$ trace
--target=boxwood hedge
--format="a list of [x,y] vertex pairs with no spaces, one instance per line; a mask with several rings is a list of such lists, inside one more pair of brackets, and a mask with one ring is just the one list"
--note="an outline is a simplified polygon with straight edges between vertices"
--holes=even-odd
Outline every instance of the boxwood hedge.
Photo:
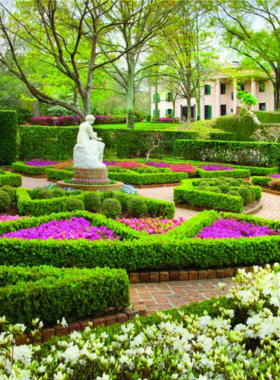
[[198,173],[201,178],[213,178],[222,177],[241,178],[246,178],[250,176],[250,170],[246,169],[225,170],[208,171],[203,169],[202,169],[198,169]]
[[51,165],[49,166],[38,167],[34,166],[26,165],[25,163],[21,162],[16,162],[12,164],[12,168],[14,172],[22,173],[26,174],[35,175],[42,175],[46,174],[46,169],[52,167]]
[[130,303],[129,288],[129,280],[125,271],[121,269],[96,268],[92,269],[64,268],[56,268],[48,266],[30,267],[25,268],[9,266],[0,266],[0,315],[5,315],[8,320],[12,323],[23,323],[28,326],[31,326],[33,318],[38,318],[45,323],[43,325],[55,324],[64,317],[69,322],[75,321],[81,318],[91,316],[97,316],[109,309],[119,309],[127,307]]
[[0,174],[0,187],[6,185],[8,185],[14,187],[20,187],[22,184],[22,177],[21,175],[8,172],[1,171]]
[[280,222],[250,216],[227,213],[219,213],[215,211],[204,211],[193,218],[185,222],[179,227],[162,235],[150,235],[132,230],[118,222],[108,219],[103,216],[82,211],[78,211],[74,213],[56,214],[39,218],[24,218],[20,220],[0,223],[0,233],[12,231],[47,222],[52,219],[68,218],[72,216],[85,217],[96,225],[105,225],[121,236],[122,241],[100,241],[92,242],[85,240],[68,241],[50,240],[45,241],[12,239],[0,238],[0,265],[17,265],[26,266],[47,265],[51,262],[54,267],[68,267],[72,266],[93,268],[98,267],[123,268],[128,271],[143,270],[157,270],[191,268],[199,269],[249,265],[261,265],[272,262],[279,262],[280,256],[280,236],[266,236],[253,238],[223,239],[200,239],[195,237],[206,225],[210,225],[220,217],[244,220],[256,225],[266,225],[270,228],[280,230]]

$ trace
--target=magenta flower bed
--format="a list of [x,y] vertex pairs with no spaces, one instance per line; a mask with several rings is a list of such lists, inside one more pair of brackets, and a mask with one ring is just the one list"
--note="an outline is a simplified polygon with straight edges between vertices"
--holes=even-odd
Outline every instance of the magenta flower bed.
[[152,235],[156,234],[157,235],[166,233],[170,230],[175,228],[179,226],[185,221],[184,218],[174,219],[160,219],[154,218],[136,219],[138,218],[128,219],[124,218],[122,219],[118,219],[116,220],[122,223],[123,223],[137,231],[147,232],[148,233]]
[[121,167],[125,169],[127,169],[139,167],[144,167],[146,166],[136,161],[104,161],[105,165],[110,166],[116,166]]
[[173,123],[174,121],[174,119],[173,118],[165,117],[164,118],[160,118],[159,117],[158,122],[162,122]]
[[280,178],[280,174],[274,174],[270,175],[270,177],[275,178]]
[[270,235],[279,235],[278,231],[271,229],[266,226],[253,225],[248,222],[244,221],[239,221],[235,219],[232,218],[228,219],[219,219],[211,225],[204,228],[195,238],[208,239],[235,238],[236,239],[241,237],[246,238],[263,236]]
[[208,171],[220,171],[235,170],[235,168],[227,166],[219,165],[213,165],[209,164],[211,165],[204,165],[198,166],[198,168]]
[[18,218],[22,218],[21,216],[17,215],[12,216],[10,215],[0,215],[0,222],[4,222],[13,220],[17,220]]
[[39,159],[32,159],[23,163],[26,165],[37,167],[40,167],[54,165],[58,164],[58,161],[54,161]]
[[26,229],[22,229],[17,231],[3,234],[0,238],[6,237],[7,238],[17,238],[25,240],[30,240],[35,239],[46,240],[50,239],[59,240],[70,240],[83,239],[91,241],[100,240],[113,240],[117,239],[120,240],[120,237],[114,234],[114,231],[110,230],[105,226],[99,227],[93,227],[85,218],[80,218],[72,217],[71,219],[54,221],[53,220],[47,223],[43,224],[39,226]]
[[172,166],[173,165],[168,163],[161,161],[163,162],[158,162],[150,161],[145,163],[148,167],[149,166],[157,168],[171,168]]

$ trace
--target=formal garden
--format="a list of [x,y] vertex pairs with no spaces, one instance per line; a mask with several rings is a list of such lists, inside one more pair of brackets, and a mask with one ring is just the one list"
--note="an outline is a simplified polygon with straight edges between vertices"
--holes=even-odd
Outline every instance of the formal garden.
[[0,2],[0,380],[280,380],[280,59],[279,1],[243,0],[238,1],[88,0],[19,0]]

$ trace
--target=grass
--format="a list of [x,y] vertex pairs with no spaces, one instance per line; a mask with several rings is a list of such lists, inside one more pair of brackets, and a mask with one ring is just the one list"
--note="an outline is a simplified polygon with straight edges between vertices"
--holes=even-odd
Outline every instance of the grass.
[[[174,123],[151,123],[145,122],[147,123],[141,122],[135,123],[135,129],[138,130],[155,130],[159,129],[172,130],[176,130],[182,124]],[[127,128],[126,124],[105,124],[101,125],[93,125],[94,130],[95,129],[127,129]]]

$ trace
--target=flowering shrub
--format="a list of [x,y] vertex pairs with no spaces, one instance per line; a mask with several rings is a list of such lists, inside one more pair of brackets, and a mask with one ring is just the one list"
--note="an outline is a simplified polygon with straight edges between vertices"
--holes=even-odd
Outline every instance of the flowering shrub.
[[26,165],[38,167],[47,166],[56,165],[59,163],[56,161],[45,160],[38,158],[40,159],[33,159],[23,163]]
[[[201,316],[179,312],[178,320],[170,314],[159,313],[148,323],[144,323],[138,318],[117,328],[118,333],[113,334],[107,329],[97,332],[88,327],[84,332],[74,332],[67,338],[53,343],[51,347],[43,350],[37,345],[14,346],[14,336],[23,334],[25,326],[21,324],[13,325],[6,325],[5,317],[1,318],[3,329],[1,336],[1,362],[5,363],[0,370],[3,379],[31,379],[52,378],[58,380],[65,380],[71,378],[102,380],[138,379],[161,380],[181,379],[186,380],[218,380],[233,379],[240,380],[279,379],[279,313],[280,297],[279,288],[280,284],[279,265],[275,265],[272,270],[269,266],[265,269],[255,267],[253,273],[246,273],[240,270],[236,278],[236,286],[232,288],[228,296],[234,309],[219,308],[219,317],[212,317],[206,313]],[[37,318],[33,320],[34,336],[38,335],[42,326]],[[239,319],[235,323],[237,315]]]
[[174,122],[174,118],[165,117],[163,118],[159,118],[158,121],[161,122],[173,123]]
[[0,215],[0,222],[4,222],[13,220],[17,220],[18,218],[22,218],[21,216],[17,215],[12,216],[10,215]]
[[159,235],[163,233],[167,233],[170,230],[175,228],[179,226],[185,221],[184,218],[174,219],[162,219],[154,218],[136,219],[138,218],[128,219],[124,218],[122,219],[116,219],[120,222],[125,224],[131,228],[138,231],[146,232],[152,235],[156,234]]
[[270,177],[275,178],[280,178],[280,174],[274,174],[270,175]]
[[136,190],[133,186],[126,184],[120,188],[119,191],[119,192],[131,195],[138,195],[138,193],[137,188]]
[[280,179],[276,179],[271,181],[270,181],[268,185],[273,189],[278,190],[280,190]]
[[195,237],[203,239],[210,239],[233,238],[237,239],[241,237],[245,238],[262,236],[271,235],[279,235],[278,231],[271,229],[266,226],[253,225],[245,221],[239,221],[235,219],[232,218],[228,219],[219,219],[213,223],[209,226],[206,227]]
[[227,166],[219,165],[215,165],[209,164],[211,165],[204,165],[198,166],[198,168],[208,171],[218,171],[223,170],[221,171],[228,170],[235,170],[235,168]]
[[196,168],[191,164],[175,164],[169,169],[173,172],[186,172],[190,174],[194,174],[196,172]]
[[172,164],[167,163],[163,161],[161,162],[159,162],[149,161],[145,163],[146,165],[158,168],[171,168],[172,166]]
[[59,117],[33,117],[31,120],[31,125],[53,126],[71,126],[75,124],[80,120],[80,116],[74,117],[76,116],[61,116]]
[[72,159],[68,159],[70,160],[60,162],[55,165],[55,169],[62,169],[73,168],[73,161]]
[[26,229],[22,229],[17,231],[3,234],[0,238],[17,238],[25,240],[30,240],[35,239],[46,240],[50,239],[59,240],[69,240],[84,239],[92,241],[97,240],[113,240],[117,239],[120,240],[119,236],[114,235],[114,231],[110,230],[105,226],[99,227],[93,227],[85,218],[80,218],[72,217],[71,219],[61,220],[56,221],[52,220],[48,223],[42,224],[38,227],[34,227]]
[[125,169],[129,169],[139,167],[144,167],[146,166],[140,163],[141,162],[131,161],[104,161],[104,162],[106,165],[115,166],[121,167]]

